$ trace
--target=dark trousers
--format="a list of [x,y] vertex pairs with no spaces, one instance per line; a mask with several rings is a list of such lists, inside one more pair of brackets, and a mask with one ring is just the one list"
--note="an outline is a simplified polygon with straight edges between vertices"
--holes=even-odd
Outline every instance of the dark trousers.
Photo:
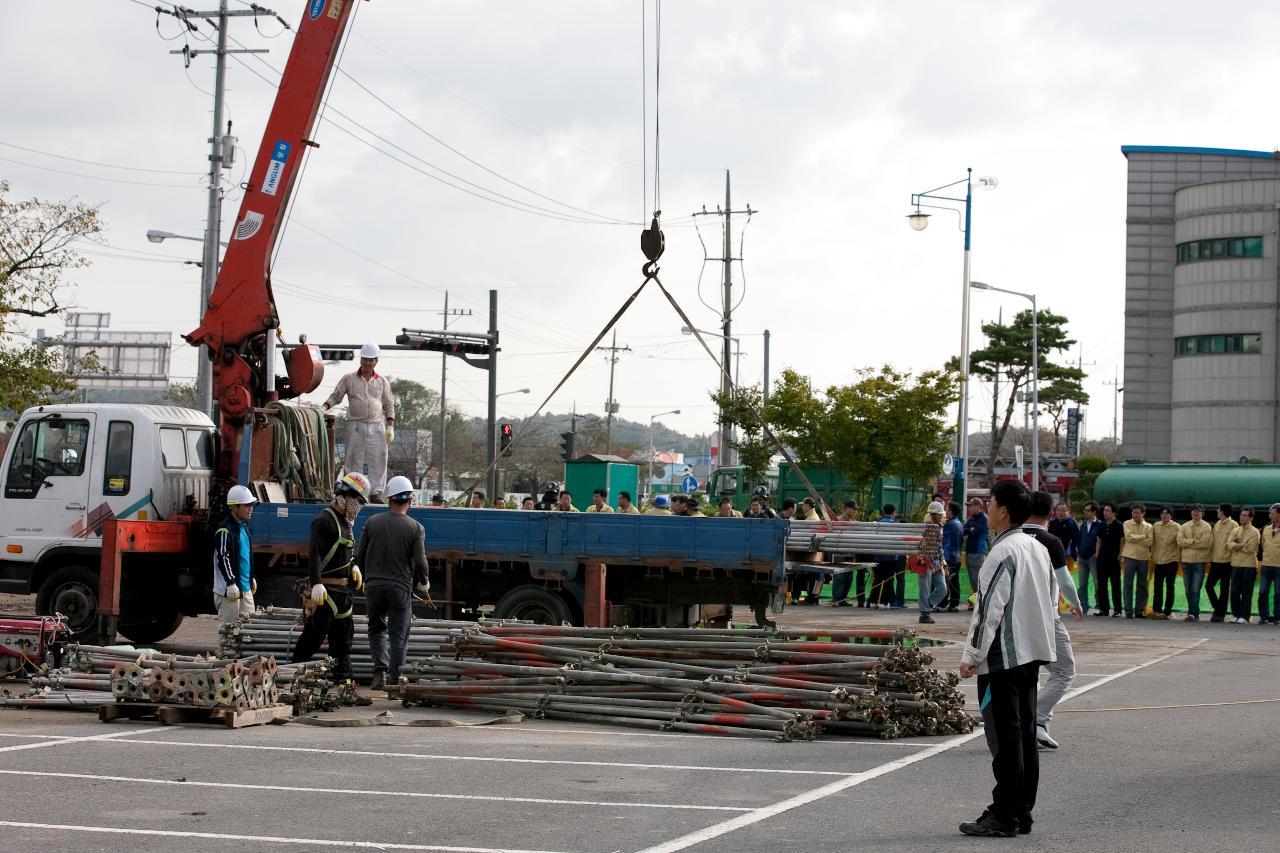
[[905,608],[905,581],[906,577],[905,564],[905,558],[899,558],[895,563],[894,591],[893,600],[894,607]]
[[960,568],[958,560],[955,564],[948,564],[947,573],[947,596],[942,605],[949,609],[958,608],[960,597]]
[[1253,595],[1257,574],[1256,567],[1233,567],[1230,585],[1230,596],[1232,615],[1237,618],[1249,619],[1252,615]]
[[887,605],[893,603],[893,579],[897,564],[897,559],[877,562],[873,571],[873,580],[869,598],[870,604],[882,604]]
[[[352,606],[352,596],[349,591],[339,588],[327,588],[330,600],[317,606],[311,615],[305,619],[303,630],[294,648],[291,660],[296,663],[310,661],[320,649],[324,642],[328,640],[328,655],[334,659],[333,675],[336,681],[344,681],[352,677],[351,662],[351,650],[354,638],[354,623],[350,613]],[[342,618],[337,617],[342,613],[349,614]]]
[[992,768],[995,779],[991,805],[987,808],[993,816],[1007,825],[1030,826],[1037,793],[1039,772],[1035,726],[1039,662],[978,676],[977,687],[987,742],[992,755]]
[[867,595],[867,585],[869,570],[865,568],[860,568],[856,570],[856,597],[858,605],[862,606],[866,603]]
[[400,671],[405,662],[412,615],[411,594],[409,590],[389,583],[367,584],[365,589],[368,623],[368,635],[375,673],[388,673],[390,682],[398,682]]
[[1204,587],[1214,617],[1220,619],[1224,617],[1228,606],[1231,572],[1231,564],[1224,562],[1215,562],[1210,564],[1210,569]]
[[1121,597],[1121,569],[1118,556],[1103,556],[1098,558],[1097,571],[1097,604],[1099,611],[1103,613],[1113,612],[1121,612],[1123,608]]
[[1155,571],[1155,581],[1153,593],[1153,613],[1162,613],[1167,616],[1172,612],[1174,604],[1174,592],[1178,566],[1177,562],[1156,564]]

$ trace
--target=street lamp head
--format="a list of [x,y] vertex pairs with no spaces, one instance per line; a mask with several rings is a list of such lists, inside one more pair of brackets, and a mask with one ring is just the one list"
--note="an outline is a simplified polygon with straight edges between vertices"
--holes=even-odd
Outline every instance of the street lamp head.
[[928,226],[930,215],[918,209],[906,217],[912,229],[916,231],[924,231]]
[[681,410],[677,409],[678,410],[673,410],[669,413],[674,414],[681,414]]
[[687,336],[693,334],[693,329],[687,325],[681,327],[681,334]]
[[970,281],[970,287],[975,289],[984,290],[991,290],[992,286],[984,282],[978,281]]
[[170,232],[154,229],[150,229],[146,232],[146,236],[149,241],[153,243],[161,243],[166,239],[175,236]]
[[997,178],[994,176],[980,176],[976,182],[976,187],[981,190],[993,190],[997,188],[999,183]]

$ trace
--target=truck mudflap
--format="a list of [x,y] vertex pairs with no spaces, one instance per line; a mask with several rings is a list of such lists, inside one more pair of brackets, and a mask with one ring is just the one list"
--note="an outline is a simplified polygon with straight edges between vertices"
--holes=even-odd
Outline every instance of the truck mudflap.
[[165,554],[186,555],[190,546],[190,519],[185,516],[163,521],[148,521],[109,519],[104,522],[99,580],[99,617],[109,619],[113,627],[112,634],[121,614],[120,607],[123,554],[130,553]]

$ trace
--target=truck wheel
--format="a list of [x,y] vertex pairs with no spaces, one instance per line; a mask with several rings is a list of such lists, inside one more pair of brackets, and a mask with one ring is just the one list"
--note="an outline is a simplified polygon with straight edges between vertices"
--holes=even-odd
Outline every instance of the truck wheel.
[[177,611],[176,605],[159,609],[154,615],[141,619],[132,616],[128,621],[121,620],[118,627],[118,632],[131,641],[138,644],[146,644],[157,643],[171,636],[183,622],[183,615]]
[[37,596],[36,609],[40,615],[62,614],[66,617],[69,630],[79,638],[89,637],[97,631],[98,605],[98,575],[83,566],[67,566],[53,572],[40,588]]
[[513,589],[502,596],[495,605],[493,617],[501,619],[518,619],[531,621],[537,624],[557,625],[571,621],[571,613],[568,605],[562,596],[539,585],[527,584]]

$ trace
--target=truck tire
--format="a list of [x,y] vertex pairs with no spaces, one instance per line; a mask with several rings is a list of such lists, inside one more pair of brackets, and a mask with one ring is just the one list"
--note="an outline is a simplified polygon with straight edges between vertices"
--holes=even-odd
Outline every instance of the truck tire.
[[563,596],[542,586],[534,584],[526,584],[510,590],[499,599],[493,612],[493,617],[501,619],[519,619],[531,621],[537,624],[558,625],[572,620],[570,609]]
[[177,611],[177,606],[173,605],[168,607],[158,607],[154,613],[145,618],[130,617],[128,621],[122,618],[117,629],[120,634],[136,644],[148,644],[157,643],[171,636],[183,622],[183,615]]
[[53,615],[60,613],[66,617],[69,629],[78,638],[93,637],[97,631],[98,613],[98,574],[83,566],[64,566],[51,574],[41,586],[37,594],[36,607],[37,613],[43,615]]

